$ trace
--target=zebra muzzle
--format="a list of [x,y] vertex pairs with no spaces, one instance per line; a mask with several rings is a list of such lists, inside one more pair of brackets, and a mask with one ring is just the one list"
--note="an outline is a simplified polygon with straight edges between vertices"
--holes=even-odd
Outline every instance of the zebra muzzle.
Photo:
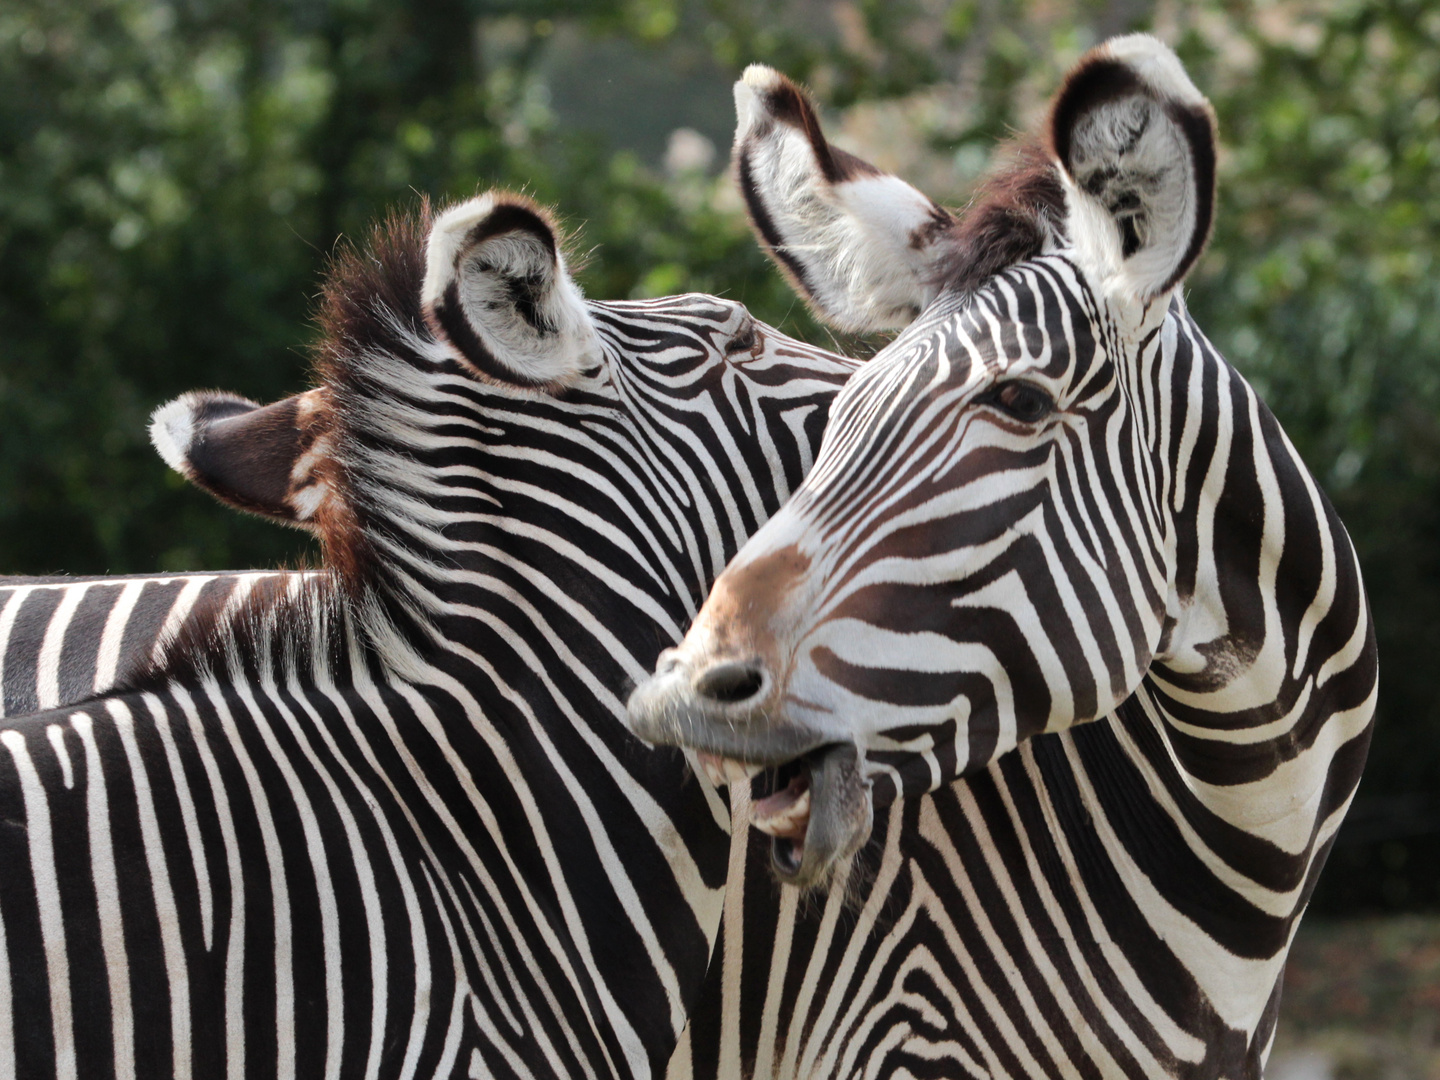
[[750,783],[751,824],[771,837],[771,862],[780,881],[804,887],[822,885],[831,879],[840,862],[860,848],[869,836],[872,818],[870,786],[863,774],[863,752],[839,730],[824,730],[770,708],[777,696],[773,679],[764,665],[751,657],[723,657],[693,668],[678,649],[662,654],[655,676],[635,687],[626,706],[630,731],[651,744],[687,747],[695,751],[697,765],[716,787]]

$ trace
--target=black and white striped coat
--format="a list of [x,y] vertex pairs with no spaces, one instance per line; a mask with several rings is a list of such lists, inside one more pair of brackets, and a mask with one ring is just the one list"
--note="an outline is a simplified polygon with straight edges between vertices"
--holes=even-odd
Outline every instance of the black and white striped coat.
[[719,977],[670,1074],[676,1077],[1260,1077],[1273,1035],[1286,951],[1361,773],[1375,704],[1376,646],[1357,564],[1341,522],[1264,405],[1190,320],[1177,286],[1204,246],[1214,202],[1214,134],[1208,107],[1171,52],[1149,37],[1114,40],[1083,58],[1052,105],[1047,128],[956,219],[898,180],[828,146],[804,95],[774,71],[751,68],[739,88],[738,174],[758,233],[818,312],[852,328],[909,325],[843,389],[808,480],[724,572],[685,641],[631,699],[631,723],[646,739],[692,746],[718,780],[766,771],[740,794],[768,839],[745,856],[793,882],[846,881],[819,904],[760,887],[732,866]]
[[[253,591],[238,609],[191,623],[160,661],[93,701],[0,722],[0,1006],[0,1073],[22,1076],[642,1076],[662,1071],[699,990],[721,911],[728,844],[726,810],[709,784],[686,779],[678,755],[642,750],[621,726],[624,690],[682,630],[716,572],[804,475],[835,389],[853,365],[757,325],[739,305],[706,297],[609,304],[583,302],[568,280],[549,219],[522,198],[487,196],[425,222],[392,220],[363,255],[342,257],[327,288],[319,388],[305,401],[264,409],[221,395],[191,395],[158,416],[159,440],[173,462],[233,490],[289,461],[267,490],[295,494],[289,513],[320,531],[332,571]],[[214,453],[229,445],[252,455],[227,472]]]
[[0,577],[0,716],[19,716],[79,702],[120,685],[163,658],[166,644],[183,632],[195,633],[200,625],[224,619],[244,605],[258,585],[261,590],[294,588],[298,579],[293,571],[247,571],[240,572],[84,577]]

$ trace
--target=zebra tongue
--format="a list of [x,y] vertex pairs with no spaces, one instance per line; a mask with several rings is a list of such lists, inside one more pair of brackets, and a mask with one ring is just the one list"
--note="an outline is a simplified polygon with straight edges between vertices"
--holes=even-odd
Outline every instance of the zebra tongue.
[[808,770],[803,770],[800,774],[792,778],[785,789],[758,801],[752,805],[752,823],[757,829],[774,837],[794,841],[798,846],[802,846],[808,825],[811,805],[810,780]]

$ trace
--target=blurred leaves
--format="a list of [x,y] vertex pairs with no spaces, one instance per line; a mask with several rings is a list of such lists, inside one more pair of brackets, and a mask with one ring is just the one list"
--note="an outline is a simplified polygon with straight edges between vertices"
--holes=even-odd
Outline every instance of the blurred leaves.
[[1331,1076],[1370,1080],[1434,1080],[1440,1072],[1440,918],[1411,916],[1334,922],[1309,917],[1300,928],[1287,961],[1279,1028],[1266,1076]]

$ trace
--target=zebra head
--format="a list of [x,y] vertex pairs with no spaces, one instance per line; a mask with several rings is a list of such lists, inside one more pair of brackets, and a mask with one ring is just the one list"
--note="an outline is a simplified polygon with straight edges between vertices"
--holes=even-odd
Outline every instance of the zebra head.
[[1197,583],[1177,573],[1215,506],[1207,475],[1176,475],[1173,448],[1203,435],[1199,406],[1186,412],[1162,355],[1185,333],[1178,284],[1202,251],[1211,225],[1215,151],[1212,112],[1173,54],[1154,38],[1138,34],[1105,43],[1081,59],[1052,103],[1042,136],[1023,144],[959,218],[939,208],[910,186],[825,143],[810,102],[778,72],[752,66],[738,86],[737,172],[757,233],[819,314],[852,330],[909,324],[840,393],[815,468],[789,503],[746,545],[719,580],[682,645],[662,655],[656,675],[631,696],[631,727],[646,740],[694,746],[717,775],[768,775],[755,790],[754,823],[775,837],[771,857],[783,881],[818,883],[867,838],[873,805],[974,772],[1031,735],[1095,719],[1131,695],[1155,658],[1171,649]]
[[[679,605],[675,637],[733,551],[772,513],[808,470],[834,394],[855,362],[788,337],[753,318],[741,303],[696,294],[617,303],[586,300],[568,272],[560,230],[549,211],[516,194],[491,192],[437,213],[395,218],[375,230],[369,251],[341,254],[332,270],[320,319],[324,333],[316,389],[264,406],[221,391],[190,392],[155,411],[151,439],[168,464],[225,503],[318,533],[331,567],[352,578],[395,557],[447,549],[443,562],[456,566],[454,534],[464,528],[466,494],[487,499],[489,521],[503,499],[488,486],[537,455],[554,470],[530,462],[529,476],[554,480],[554,505],[668,548],[643,574],[664,573]],[[473,493],[458,478],[469,468],[479,480]],[[617,538],[618,547],[635,555],[633,537]]]

